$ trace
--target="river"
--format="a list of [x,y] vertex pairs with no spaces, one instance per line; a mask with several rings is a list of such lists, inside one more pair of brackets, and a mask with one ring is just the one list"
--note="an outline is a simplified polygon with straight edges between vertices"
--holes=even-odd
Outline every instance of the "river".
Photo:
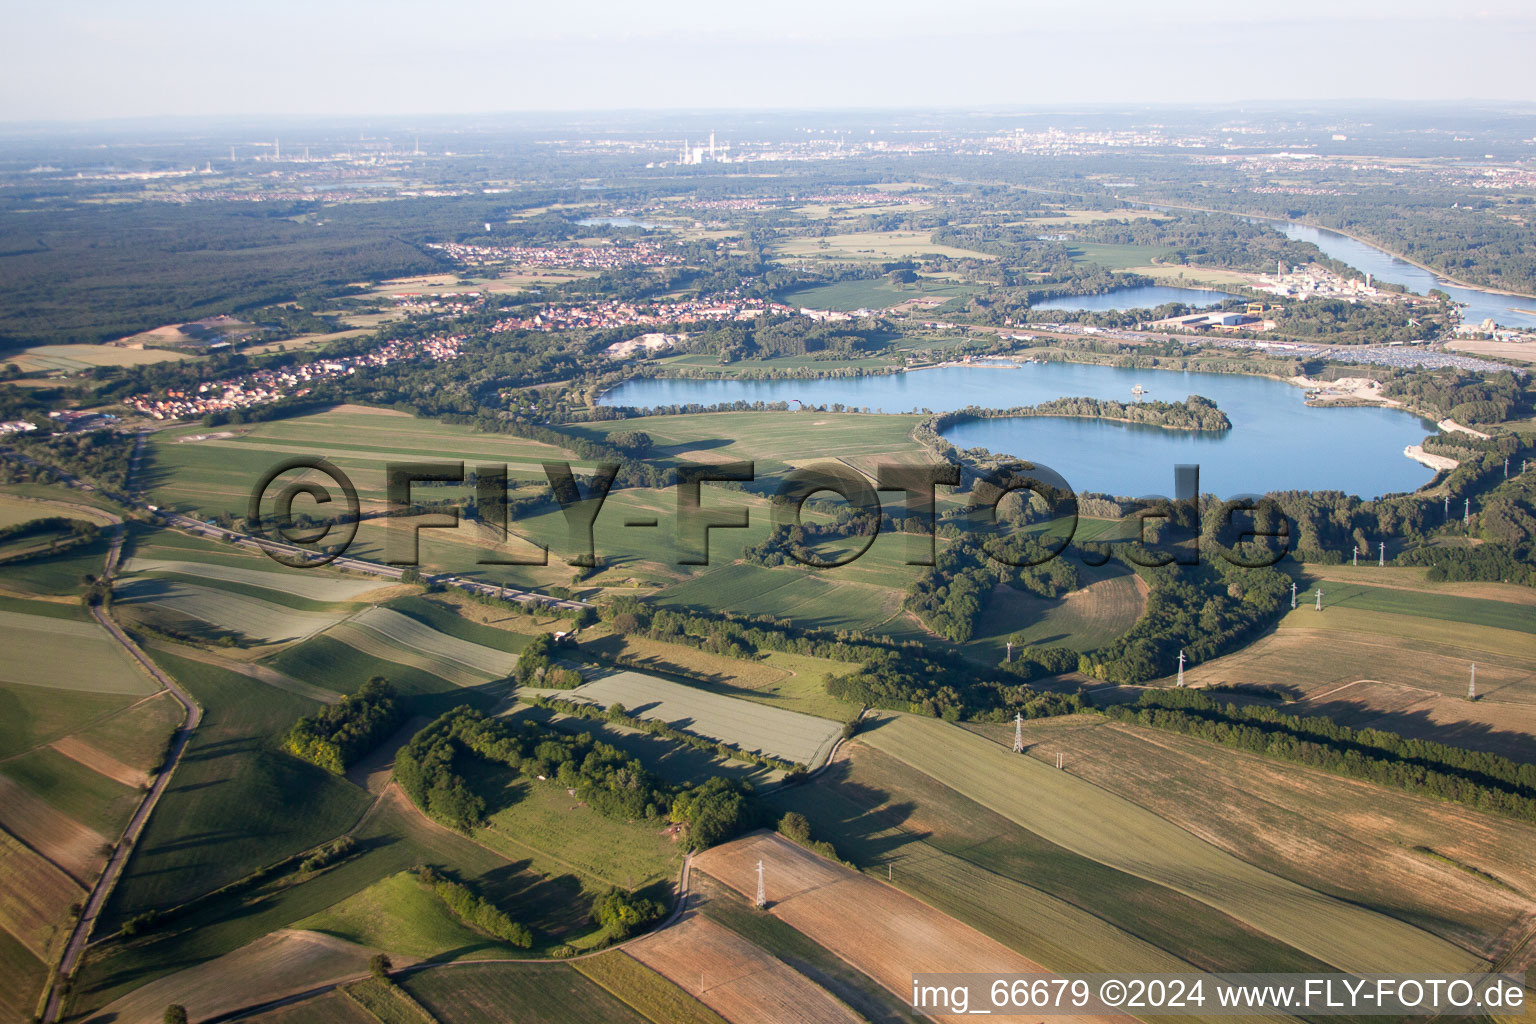
[[[880,412],[945,411],[971,406],[998,408],[1038,404],[1058,397],[1083,396],[1130,401],[1133,386],[1145,387],[1148,399],[1179,401],[1195,393],[1214,400],[1230,417],[1234,428],[1218,435],[1077,418],[1036,417],[974,421],[953,427],[945,436],[960,448],[981,447],[1050,465],[1076,489],[1134,496],[1172,493],[1175,464],[1200,464],[1202,490],[1226,497],[1285,489],[1338,490],[1368,498],[1415,489],[1433,478],[1432,471],[1403,455],[1404,446],[1420,442],[1435,427],[1417,416],[1387,408],[1315,408],[1306,406],[1302,389],[1259,376],[1125,369],[1099,365],[1054,362],[1041,364],[985,364],[927,369],[889,375],[801,380],[716,380],[665,378],[631,380],[602,396],[602,404],[640,407],[745,402],[787,402],[818,406],[838,404]],[[785,423],[785,436],[793,436],[792,420]]]
[[1275,222],[1287,237],[1317,245],[1326,255],[1372,275],[1375,280],[1403,285],[1423,295],[1436,288],[1448,293],[1454,301],[1465,304],[1463,316],[1466,323],[1477,324],[1488,318],[1503,326],[1536,328],[1536,313],[1516,310],[1536,310],[1536,299],[1452,284],[1436,274],[1406,261],[1370,244],[1337,232],[1293,222]]

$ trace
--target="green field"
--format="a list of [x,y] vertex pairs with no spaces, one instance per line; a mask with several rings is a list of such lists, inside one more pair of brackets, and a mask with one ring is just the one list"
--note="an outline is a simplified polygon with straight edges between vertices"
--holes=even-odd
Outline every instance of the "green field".
[[50,748],[41,748],[0,763],[0,773],[30,790],[53,807],[104,836],[118,835],[142,797],[138,791],[113,780]]
[[647,1019],[566,964],[537,964],[475,965],[430,970],[406,976],[401,985],[443,1024],[482,1024],[489,1020],[515,1021],[519,1024],[648,1024]]
[[1004,586],[995,587],[983,607],[973,639],[966,644],[966,654],[993,666],[1005,658],[1007,641],[1014,636],[1026,643],[1042,646],[1065,646],[1078,651],[1091,651],[1112,641],[1132,626],[1145,609],[1145,598],[1134,574],[1113,562],[1098,570],[1077,566],[1083,588],[1059,598],[1049,599]]
[[435,1024],[434,1019],[399,987],[381,978],[370,978],[347,986],[344,990],[347,996],[359,1006],[366,1010],[378,1024]]
[[[525,779],[515,771],[485,762],[476,762],[466,769],[473,789],[487,800],[487,827],[475,830],[475,840],[516,862],[527,861],[531,870],[550,879],[563,879],[593,893],[612,886],[634,891],[647,889],[664,902],[671,899],[672,884],[680,870],[682,851],[672,837],[665,835],[666,820],[619,821],[599,815],[553,781],[542,782]],[[579,944],[581,935],[566,935],[564,940]]]
[[897,285],[884,276],[872,279],[843,281],[792,291],[779,296],[780,301],[799,307],[844,311],[866,308],[875,310],[888,308],[918,298],[933,298],[948,299],[972,294],[979,289],[940,279],[924,277],[912,285]]
[[186,712],[169,693],[162,693],[134,705],[105,719],[78,730],[73,733],[98,750],[132,767],[150,772],[159,767],[167,739],[184,720]]
[[1071,242],[1068,247],[1074,261],[1092,263],[1117,271],[1150,265],[1157,259],[1166,257],[1171,251],[1161,247],[1126,244],[1088,242]]
[[409,872],[397,873],[378,882],[322,912],[297,922],[295,927],[322,932],[353,942],[419,959],[445,959],[515,957],[524,953],[502,944],[464,925],[430,889]]
[[368,803],[363,791],[279,749],[281,737],[298,717],[312,712],[318,704],[221,669],[158,651],[151,657],[193,695],[206,711],[180,765],[144,831],[104,913],[103,932],[140,912],[176,905],[332,837],[352,826]]
[[38,1000],[49,973],[49,968],[4,929],[0,929],[0,1018],[10,1021],[32,1021]]
[[1402,969],[1403,964],[1422,965],[1424,969],[1474,969],[1478,959],[1427,932],[1313,891],[1242,861],[1136,805],[1034,759],[1016,756],[1004,747],[938,721],[907,716],[883,716],[861,735],[865,742],[930,777],[943,779],[951,788],[1043,838],[1084,857],[1183,893],[1323,962],[1350,971]]
[[34,746],[41,745],[85,727],[126,707],[139,698],[129,693],[98,693],[76,690],[64,690],[49,686],[0,683],[0,758],[11,756]]
[[233,951],[265,935],[330,908],[379,881],[424,863],[450,868],[505,905],[517,905],[520,917],[542,928],[550,921],[563,922],[572,914],[569,889],[550,884],[463,837],[432,824],[407,807],[403,798],[381,802],[355,830],[359,853],[322,872],[305,877],[281,875],[244,890],[227,893],[198,904],[146,938],[94,947],[85,960],[73,1010],[83,1013],[102,1006],[147,981]]
[[[361,631],[386,650],[417,659],[422,667],[448,678],[469,677],[472,681],[461,685],[505,679],[516,665],[516,655],[501,649],[490,647],[441,632],[411,616],[385,608],[371,608],[354,617],[346,625],[352,630]],[[378,652],[354,643],[367,652],[380,656]],[[354,642],[345,637],[337,637],[346,642]]]
[[[74,690],[101,693],[148,695],[159,688],[110,635],[92,620],[78,607],[70,608],[70,618],[58,617],[52,608],[36,602],[28,606],[28,613],[0,609],[0,681],[61,690]],[[60,650],[67,647],[69,659],[61,661]]]
[[931,778],[863,743],[855,743],[827,775],[793,795],[774,799],[775,807],[798,810],[811,820],[814,834],[832,841],[840,853],[882,879],[887,877],[919,898],[989,934],[1053,970],[1295,970],[1323,970],[1324,966],[1262,933],[1181,893],[1097,862],[1048,841]]
[[374,676],[383,676],[403,695],[411,698],[411,706],[427,714],[427,706],[436,707],[439,702],[429,699],[434,695],[454,694],[441,699],[463,704],[465,698],[455,685],[419,668],[367,654],[329,635],[322,635],[285,649],[265,661],[266,665],[289,676],[341,693],[353,692]]
[[321,569],[279,571],[278,563],[267,560],[269,569],[228,565],[205,559],[192,561],[135,556],[120,567],[123,574],[168,575],[181,578],[194,577],[217,582],[237,584],[258,590],[301,598],[322,604],[352,601],[371,591],[380,589],[384,584],[380,581],[347,577]]
[[[1354,583],[1326,582],[1312,585],[1324,590],[1324,614],[1335,609],[1386,614],[1467,624],[1494,629],[1536,634],[1536,612],[1528,605],[1442,593],[1424,592]],[[1536,641],[1526,641],[1530,650],[1536,651]],[[1309,616],[1295,615],[1297,619],[1306,620]]]
[[30,594],[55,596],[79,594],[83,589],[82,576],[102,573],[109,543],[105,530],[95,540],[72,549],[63,555],[32,559],[4,567],[2,583],[7,590]]
[[148,616],[153,624],[168,620],[174,627],[199,632],[198,622],[220,634],[239,636],[260,643],[285,642],[303,639],[322,631],[342,620],[347,613],[339,610],[329,612],[301,610],[275,600],[238,593],[232,585],[208,585],[154,577],[137,577],[118,582],[114,589],[115,606]]
[[676,984],[637,961],[620,949],[596,956],[578,959],[572,963],[574,969],[637,1011],[648,1020],[662,1024],[726,1024],[725,1020]]
[[619,671],[587,683],[569,693],[571,699],[593,701],[606,707],[619,702],[640,718],[661,720],[683,730],[735,745],[743,750],[764,753],[814,768],[824,761],[841,732],[836,723],[791,711],[742,700],[637,672]]

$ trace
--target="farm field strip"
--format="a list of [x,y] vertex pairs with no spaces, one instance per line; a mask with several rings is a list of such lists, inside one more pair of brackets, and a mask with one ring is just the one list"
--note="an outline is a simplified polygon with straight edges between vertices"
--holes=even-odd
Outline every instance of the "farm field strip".
[[[0,610],[0,680],[42,687],[102,693],[148,695],[159,688],[105,631],[93,621],[84,621]],[[70,650],[68,659],[60,660],[61,647]]]
[[8,832],[0,830],[0,926],[45,963],[52,963],[68,934],[71,922],[70,905],[84,897],[85,889],[48,860],[25,846]]
[[1341,970],[1369,973],[1401,970],[1406,963],[1425,969],[1474,970],[1483,961],[1436,936],[1391,917],[1353,906],[1262,870],[1202,840],[1140,806],[1075,777],[947,723],[908,716],[885,717],[860,735],[862,740],[1052,842],[1081,855],[1193,897]]
[[620,702],[637,717],[661,720],[678,728],[732,744],[750,751],[760,751],[814,768],[824,762],[842,732],[837,723],[798,712],[733,698],[636,672],[620,671],[569,691],[573,697],[595,701],[605,706]]
[[136,556],[127,560],[120,569],[125,574],[149,574],[167,572],[241,584],[322,602],[347,602],[388,585],[376,580],[357,580],[310,570],[298,570],[290,573],[241,568],[205,561],[188,561],[140,557]]
[[[909,997],[912,973],[1042,973],[1043,967],[991,938],[895,888],[821,858],[777,836],[759,833],[718,846],[696,856],[692,866],[749,897],[756,892],[756,863],[763,861],[770,913],[828,949],[899,997]],[[958,1015],[938,1015],[932,1019],[949,1022],[969,1019]],[[1114,1020],[1116,1018],[1064,1017],[1061,1021]]]
[[668,1024],[728,1024],[725,1020],[682,988],[620,949],[602,955],[575,960],[572,965],[577,971],[650,1019]]
[[[1024,729],[1030,757],[1054,769],[1057,754],[1065,756],[1067,771],[1137,804],[1239,858],[1362,907],[1377,907],[1493,959],[1526,934],[1536,913],[1536,847],[1530,826],[1454,804],[1329,774],[1169,732],[1107,722],[1095,715],[1029,722]],[[1012,741],[1011,726],[978,726],[979,730],[1004,743]]]
[[626,947],[632,957],[697,997],[703,1003],[734,1024],[779,1024],[786,1021],[808,1024],[859,1024],[861,1018],[804,976],[744,938],[708,918],[693,913],[675,925]]
[[[209,1019],[245,1007],[263,1003],[279,997],[364,975],[368,969],[368,959],[376,950],[315,932],[281,929],[231,953],[149,982],[107,1006],[101,1018],[125,1024],[160,1024],[167,1004],[184,1004],[193,1020]],[[414,962],[411,957],[393,956],[397,968]]]
[[517,660],[516,655],[437,631],[413,618],[390,609],[377,607],[366,610],[351,620],[352,624],[373,634],[395,647],[425,655],[432,659],[444,661],[484,677],[486,681],[504,678],[512,672]]
[[143,770],[127,765],[76,736],[68,736],[55,741],[49,745],[53,750],[118,783],[136,789],[149,783],[149,774]]
[[116,587],[115,600],[124,605],[146,605],[163,609],[207,623],[218,628],[267,642],[285,642],[303,639],[320,632],[343,620],[347,613],[303,611],[219,589],[177,581],[141,577],[120,582]]
[[565,963],[508,963],[440,967],[405,976],[401,986],[442,1024],[485,1024],[489,1021],[504,1021],[519,1024],[647,1024],[647,1019]]

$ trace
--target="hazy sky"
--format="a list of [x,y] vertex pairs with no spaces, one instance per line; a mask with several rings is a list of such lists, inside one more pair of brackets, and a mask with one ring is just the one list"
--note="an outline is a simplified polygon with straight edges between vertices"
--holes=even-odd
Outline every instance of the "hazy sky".
[[1,2],[6,10],[0,49],[0,121],[177,115],[460,113],[578,109],[738,107],[779,108],[1050,105],[1067,103],[1359,98],[1536,100],[1536,4],[1528,0],[1279,0],[1261,4],[1237,0],[771,0],[557,0],[463,0],[456,4],[279,0],[235,4],[184,0]]

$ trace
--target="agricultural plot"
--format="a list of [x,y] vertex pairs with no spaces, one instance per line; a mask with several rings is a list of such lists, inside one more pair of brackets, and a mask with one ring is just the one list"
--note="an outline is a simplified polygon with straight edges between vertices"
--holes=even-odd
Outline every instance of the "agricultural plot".
[[745,660],[712,653],[689,646],[618,634],[591,638],[583,630],[580,648],[583,655],[610,660],[623,657],[626,663],[639,670],[688,675],[691,685],[699,685],[735,697],[842,722],[856,717],[860,707],[831,697],[824,688],[827,677],[851,672],[855,666],[847,662],[777,651],[761,652],[756,660]]
[[[40,518],[60,516],[88,521],[100,525],[107,525],[115,521],[115,516],[99,508],[84,502],[45,500],[38,497],[28,497],[0,489],[0,528],[16,525]],[[60,488],[51,488],[56,492],[60,492]]]
[[1419,928],[1319,893],[1243,861],[1133,803],[1032,758],[1018,757],[1002,746],[943,722],[906,716],[884,717],[860,735],[864,741],[1053,843],[1085,857],[1183,893],[1328,964],[1347,971],[1388,971],[1412,964],[1415,969],[1475,969],[1481,959]]
[[400,652],[370,639],[371,634],[361,634],[366,642],[388,657],[376,656],[343,642],[335,630],[281,650],[258,667],[268,667],[288,677],[303,680],[323,680],[336,693],[353,692],[374,676],[383,676],[402,694],[414,696],[456,691],[457,686],[427,669],[413,667],[391,658],[404,658]]
[[903,580],[894,579],[884,586],[837,581],[836,571],[808,572],[793,568],[767,568],[740,562],[724,565],[662,591],[655,600],[662,607],[679,607],[705,611],[729,610],[740,615],[767,615],[792,619],[804,628],[869,630],[879,632],[880,625],[900,613]]
[[471,685],[506,678],[516,665],[517,655],[440,632],[413,617],[385,608],[370,608],[348,622],[349,629],[331,634],[368,653],[424,668],[446,678],[469,680],[458,685]]
[[957,259],[993,260],[997,257],[975,251],[934,243],[929,232],[893,230],[888,231],[862,232],[805,238],[789,238],[774,244],[774,254],[781,259],[825,259],[843,261],[888,261],[920,258],[930,255],[942,255]]
[[937,298],[943,300],[973,294],[977,289],[937,278],[923,277],[913,284],[904,286],[893,284],[886,276],[873,279],[844,281],[793,291],[780,296],[783,302],[800,307],[846,311],[863,308],[884,309],[920,298]]
[[318,914],[299,921],[295,927],[418,959],[472,957],[479,958],[513,957],[527,954],[500,944],[462,924],[435,894],[408,872],[401,872],[382,880]]
[[205,709],[203,720],[170,784],[148,823],[107,906],[102,927],[108,930],[140,912],[175,905],[340,834],[357,821],[369,800],[362,790],[280,750],[281,738],[300,716],[314,712],[316,703],[276,689],[262,688],[259,700],[252,699],[254,683],[242,675],[152,649],[152,658],[183,685]]
[[725,1020],[683,989],[620,949],[607,953],[573,961],[572,966],[580,973],[637,1011],[648,1020],[662,1024],[728,1024]]
[[50,686],[0,683],[0,757],[8,757],[59,738],[124,708],[139,699],[133,695],[58,689]]
[[790,1020],[812,1024],[856,1024],[861,1018],[814,983],[747,940],[707,917],[691,914],[671,927],[632,944],[627,951],[638,961],[693,994],[707,1006],[735,1024],[773,1024]]
[[102,847],[107,841],[104,835],[75,819],[26,786],[6,776],[0,775],[0,827],[46,858],[83,886],[90,883],[103,860]]
[[570,691],[573,698],[590,700],[606,706],[621,702],[630,713],[646,719],[661,720],[677,728],[736,745],[745,750],[769,754],[812,767],[824,762],[841,733],[836,723],[803,714],[744,701],[635,672],[620,671]]
[[540,782],[527,780],[511,770],[487,764],[475,766],[469,775],[471,786],[487,800],[487,826],[476,831],[475,839],[513,861],[531,861],[530,868],[547,877],[573,876],[585,890],[598,891],[611,886],[633,891],[653,888],[660,899],[669,901],[683,852],[666,830],[665,820],[618,821],[600,816],[555,781]]
[[890,878],[896,886],[1055,971],[1290,971],[1325,970],[1325,965],[1183,894],[1106,866],[1053,844],[900,762],[856,740],[840,748],[837,761],[811,786],[774,798],[775,811],[795,809],[811,820],[813,834],[831,841],[839,852],[878,878]]
[[[147,695],[159,688],[110,635],[93,621],[0,610],[0,681],[53,689],[112,694]],[[71,655],[61,662],[59,651],[67,649]]]
[[135,366],[190,358],[189,354],[161,349],[132,348],[112,345],[65,344],[36,346],[9,357],[6,361],[16,363],[24,372],[53,371],[71,374],[101,366]]
[[541,459],[573,459],[570,453],[549,445],[505,435],[478,434],[465,428],[413,417],[390,410],[343,405],[323,412],[244,427],[230,436],[213,436],[201,425],[158,432],[151,439],[144,480],[157,504],[186,511],[244,515],[250,488],[275,461],[295,455],[323,455],[352,477],[366,508],[385,500],[385,466],[390,462],[462,460],[469,464],[506,464],[514,478],[543,480]]
[[[693,869],[709,874],[742,894],[755,893],[758,861],[763,861],[769,912],[827,949],[838,951],[852,966],[899,996],[909,994],[913,972],[996,973],[1041,973],[1042,966],[897,889],[820,858],[775,835],[755,834],[711,849],[696,857]],[[932,1019],[949,1022],[967,1019],[958,1015],[938,1015]]]
[[[1484,698],[1471,702],[1464,695],[1452,696],[1426,688],[1372,679],[1361,679],[1331,687],[1314,689],[1309,697],[1287,706],[1287,711],[1302,715],[1324,715],[1341,724],[1359,729],[1373,728],[1467,748],[1495,752],[1519,761],[1536,762],[1536,704]],[[1432,659],[1422,669],[1429,672],[1438,661],[1447,677],[1461,666],[1442,658]]]
[[[561,915],[572,915],[572,892],[523,871],[483,847],[422,817],[397,790],[389,789],[354,831],[360,852],[323,871],[300,879],[282,872],[252,887],[223,894],[193,906],[177,919],[180,925],[131,942],[107,942],[88,951],[76,989],[73,1011],[86,1016],[149,981],[236,950],[334,906],[379,881],[423,863],[448,867],[507,905],[517,905],[521,917],[540,929],[548,928]],[[584,907],[573,912],[584,917]]]
[[104,835],[117,835],[139,800],[139,792],[47,746],[0,763],[0,774],[26,788],[52,807]]
[[1146,586],[1133,572],[1113,572],[1108,566],[1100,570],[1079,568],[1086,585],[1057,599],[1047,599],[1002,585],[994,588],[977,623],[976,636],[966,645],[967,653],[988,664],[996,664],[1005,658],[1007,641],[1016,634],[1026,643],[1042,646],[1065,646],[1080,651],[1091,651],[1108,643],[1133,626],[1146,607]]
[[70,739],[86,746],[140,774],[148,775],[159,768],[169,737],[184,720],[186,712],[169,693],[162,693],[133,705],[103,721],[94,723],[78,731]]
[[173,580],[139,577],[118,582],[113,596],[117,604],[131,609],[143,609],[157,616],[168,615],[174,620],[194,620],[227,634],[232,634],[267,643],[289,642],[306,638],[333,626],[345,617],[345,612],[302,611],[279,603],[246,596],[224,589]]
[[[102,1016],[119,1024],[161,1024],[167,1004],[184,1004],[192,1020],[204,1020],[274,999],[367,974],[369,958],[376,950],[317,933],[285,929],[262,938],[241,949],[153,981],[107,1006]],[[402,958],[396,966],[404,966],[409,962]]]
[[[1069,774],[1134,803],[1192,835],[1254,865],[1340,899],[1412,923],[1491,960],[1504,956],[1526,933],[1536,908],[1536,850],[1530,826],[1463,807],[1228,749],[1190,737],[1109,723],[1096,716],[1026,722],[1027,760],[1053,771],[1059,753]],[[1011,726],[974,726],[992,738],[1004,754],[1013,737]]]
[[527,963],[523,964],[481,964],[436,968],[409,975],[402,980],[402,987],[442,1024],[479,1024],[492,1020],[516,1021],[520,1024],[648,1024],[646,1018],[564,963]]
[[171,574],[234,583],[318,602],[331,603],[355,601],[367,593],[381,589],[384,585],[380,581],[351,578],[319,570],[270,571],[233,566],[207,561],[194,561],[141,557],[127,559],[122,568],[122,573],[148,575]]
[[0,928],[0,1018],[12,1021],[25,1021],[31,1019],[36,1010],[36,1005],[48,976],[49,968],[8,932]]
[[69,906],[84,897],[85,890],[56,866],[28,848],[7,832],[0,831],[0,926],[42,962],[51,963],[57,956],[72,923]]
[[323,1021],[327,1024],[379,1024],[379,1018],[364,1008],[342,989],[336,989],[319,996],[242,1019],[251,1024],[312,1024],[316,1021]]

